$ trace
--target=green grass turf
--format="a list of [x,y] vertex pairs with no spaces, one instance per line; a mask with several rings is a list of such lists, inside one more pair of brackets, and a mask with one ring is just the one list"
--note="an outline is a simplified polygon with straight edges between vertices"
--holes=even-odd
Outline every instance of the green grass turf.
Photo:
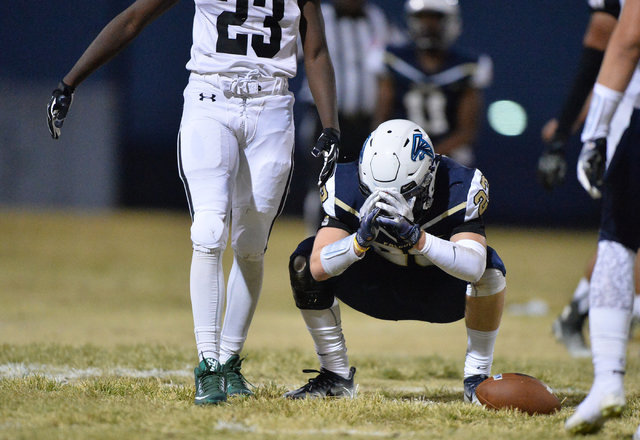
[[[256,387],[257,398],[204,409],[193,405],[193,370],[196,360],[188,286],[190,255],[188,215],[160,212],[63,213],[36,211],[1,211],[0,220],[0,438],[193,438],[199,436],[234,439],[273,438],[374,438],[543,439],[568,438],[562,428],[563,421],[586,394],[593,378],[590,359],[573,360],[551,335],[550,324],[568,300],[595,247],[596,232],[488,227],[488,242],[499,251],[508,269],[507,305],[495,351],[494,373],[516,371],[534,375],[552,386],[563,403],[562,412],[551,416],[529,416],[510,411],[495,412],[462,403],[462,370],[466,340],[463,322],[444,325],[378,321],[343,306],[342,315],[351,363],[358,368],[359,397],[355,400],[292,402],[279,397],[285,390],[302,385],[310,377],[301,373],[301,368],[318,368],[312,344],[290,294],[287,268],[288,256],[305,234],[300,220],[281,218],[274,228],[265,263],[265,279],[262,297],[245,348],[244,373]],[[638,340],[631,339],[626,381],[629,405],[622,418],[608,422],[601,433],[591,438],[629,438],[639,422]],[[548,304],[548,313],[535,317],[510,313],[510,309],[536,299]],[[228,270],[231,256],[224,256]]]

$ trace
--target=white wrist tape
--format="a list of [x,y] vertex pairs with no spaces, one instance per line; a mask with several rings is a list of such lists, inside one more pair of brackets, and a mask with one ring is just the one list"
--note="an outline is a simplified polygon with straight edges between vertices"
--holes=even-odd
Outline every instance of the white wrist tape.
[[481,278],[485,270],[486,264],[486,248],[480,243],[474,240],[465,239],[454,242],[438,238],[425,232],[425,246],[419,251],[424,255],[435,265],[447,273],[457,278],[471,282],[476,282]]
[[616,91],[596,82],[593,90],[593,94],[588,113],[581,137],[582,142],[584,142],[606,137],[609,132],[609,126],[612,118],[624,93]]
[[357,255],[354,248],[355,233],[342,239],[323,247],[320,254],[320,258],[321,264],[325,273],[333,277],[339,275],[347,269],[350,265],[364,257],[363,253],[361,257]]

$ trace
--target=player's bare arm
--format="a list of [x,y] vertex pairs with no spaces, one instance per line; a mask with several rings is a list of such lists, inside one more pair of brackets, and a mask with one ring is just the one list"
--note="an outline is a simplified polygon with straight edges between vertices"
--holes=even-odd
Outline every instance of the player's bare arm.
[[609,88],[620,92],[624,92],[632,76],[640,57],[640,26],[637,25],[640,20],[640,0],[627,0],[624,6],[620,16],[619,22],[614,31],[603,61],[603,64],[598,77],[598,83]]
[[180,0],[137,0],[107,24],[93,41],[68,74],[63,78],[63,82],[69,86],[76,87],[93,72],[108,61],[125,47],[151,22],[177,3]]
[[482,95],[481,91],[472,87],[468,87],[461,97],[457,114],[457,128],[453,131],[435,147],[438,153],[447,155],[459,148],[466,145],[470,145],[475,141],[478,129],[478,119],[481,112],[482,104]]
[[323,20],[319,0],[307,0],[304,4],[302,11],[301,28],[302,43],[304,54],[304,63],[308,79],[309,87],[315,102],[323,128],[333,128],[339,131],[335,76],[325,37]]
[[76,87],[93,72],[106,63],[136,37],[145,26],[178,2],[178,0],[138,0],[118,15],[107,24],[89,46],[70,71],[64,77],[58,86],[52,93],[47,109],[47,120],[50,133],[53,139],[59,138],[64,121],[73,101],[73,95]]

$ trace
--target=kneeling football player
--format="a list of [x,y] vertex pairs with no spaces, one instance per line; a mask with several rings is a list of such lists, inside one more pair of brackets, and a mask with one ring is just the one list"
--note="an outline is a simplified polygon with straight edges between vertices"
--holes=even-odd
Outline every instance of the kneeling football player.
[[290,258],[289,269],[294,298],[314,341],[320,364],[319,374],[302,387],[284,394],[291,399],[330,396],[353,397],[356,389],[354,382],[355,368],[349,366],[346,345],[342,330],[338,299],[353,308],[375,318],[390,320],[416,320],[438,323],[450,323],[465,317],[468,337],[464,371],[464,400],[476,402],[475,387],[490,375],[494,347],[502,313],[506,286],[504,264],[494,249],[487,247],[482,216],[488,205],[488,182],[479,170],[465,167],[445,156],[435,155],[430,139],[421,127],[408,120],[391,120],[381,124],[366,140],[358,161],[338,164],[334,174],[321,190],[325,217],[316,235],[301,242]]

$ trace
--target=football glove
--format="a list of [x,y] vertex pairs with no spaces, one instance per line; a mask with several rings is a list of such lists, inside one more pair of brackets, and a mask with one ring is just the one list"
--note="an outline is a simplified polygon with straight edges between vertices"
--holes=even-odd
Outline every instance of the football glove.
[[399,216],[405,217],[410,221],[414,221],[413,208],[415,201],[415,197],[411,198],[408,202],[395,188],[391,188],[380,191],[380,201],[375,204],[383,211],[383,215],[392,217]]
[[537,175],[539,183],[547,190],[551,190],[560,185],[565,181],[567,164],[565,157],[565,141],[555,138],[545,148],[538,161],[537,168]]
[[378,224],[387,228],[386,230],[392,232],[398,243],[401,249],[411,249],[419,241],[421,230],[418,224],[415,224],[414,222],[403,216],[399,215],[390,216],[380,215],[377,219]]
[[47,107],[47,119],[49,131],[53,139],[58,139],[66,116],[72,103],[73,98],[74,88],[65,84],[62,80],[54,91],[53,91]]
[[582,186],[592,198],[597,199],[601,198],[601,193],[600,189],[603,183],[606,164],[606,149],[607,145],[606,138],[600,138],[584,142],[583,146],[578,159],[577,168],[577,172],[578,180]]
[[339,131],[333,128],[325,128],[317,140],[311,151],[311,152],[314,157],[320,157],[322,154],[324,162],[317,183],[318,187],[324,186],[328,179],[334,174],[337,162],[339,152],[340,140],[340,135]]
[[355,240],[360,247],[365,250],[369,248],[377,236],[379,228],[377,221],[380,213],[380,209],[375,207],[361,218],[359,227],[355,236]]

